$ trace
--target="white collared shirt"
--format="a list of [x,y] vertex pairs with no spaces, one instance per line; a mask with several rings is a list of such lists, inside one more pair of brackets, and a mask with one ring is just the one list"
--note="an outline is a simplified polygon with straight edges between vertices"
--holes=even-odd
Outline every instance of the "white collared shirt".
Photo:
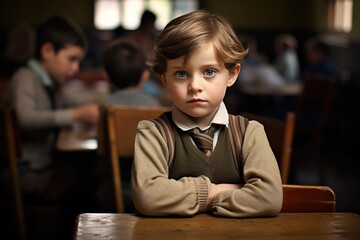
[[53,87],[54,85],[53,81],[49,74],[48,73],[37,60],[33,59],[30,59],[28,62],[28,67],[38,75],[43,85],[44,86],[49,87]]
[[[203,131],[207,129],[213,124],[225,125],[227,128],[229,123],[229,118],[227,110],[225,105],[224,102],[221,102],[218,109],[216,113],[211,121],[210,125],[207,126],[203,128],[201,128],[196,124],[194,122],[190,117],[175,106],[172,107],[172,118],[176,126],[182,130],[183,131],[188,131],[196,127],[198,127]],[[218,137],[220,130],[219,130],[215,132],[213,140],[213,150],[216,145],[218,138]]]

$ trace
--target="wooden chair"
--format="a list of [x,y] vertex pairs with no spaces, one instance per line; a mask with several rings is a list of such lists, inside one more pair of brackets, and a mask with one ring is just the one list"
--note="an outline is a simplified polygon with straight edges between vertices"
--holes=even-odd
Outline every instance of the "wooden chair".
[[303,88],[301,93],[297,101],[296,109],[295,113],[297,118],[295,128],[296,134],[308,134],[316,137],[321,134],[321,132],[327,124],[336,96],[337,89],[336,82],[332,79],[328,77],[319,75],[309,76],[304,79]]
[[306,158],[313,158],[317,165],[317,169],[319,177],[319,184],[323,184],[325,181],[325,159],[323,154],[321,151],[321,147],[323,143],[324,130],[328,126],[330,115],[336,99],[337,91],[337,85],[335,81],[329,77],[318,75],[310,76],[304,79],[303,88],[301,93],[297,101],[296,110],[295,112],[296,116],[294,139],[296,149],[294,150],[302,154],[308,154]]
[[289,174],[291,159],[292,147],[293,139],[295,124],[295,114],[291,112],[287,112],[285,121],[277,119],[256,114],[247,112],[243,112],[241,115],[251,120],[255,120],[259,122],[264,125],[264,128],[268,138],[270,145],[279,164],[281,175],[283,185],[288,182],[288,178]]
[[20,239],[27,239],[27,231],[25,221],[25,217],[22,197],[19,178],[18,163],[17,165],[18,158],[21,154],[20,143],[20,135],[16,117],[14,111],[4,107],[0,107],[0,132],[5,134],[0,138],[0,157],[6,159],[7,159],[11,178],[11,185],[13,193],[13,199],[15,206],[16,215],[18,228],[19,228],[19,235]]
[[327,186],[301,185],[283,185],[283,205],[281,211],[283,213],[293,213],[316,212],[336,212],[336,196],[334,192],[331,188]]
[[121,213],[124,212],[124,206],[122,188],[122,182],[120,162],[120,157],[133,157],[134,153],[134,144],[137,126],[139,121],[149,119],[156,118],[164,112],[170,110],[170,108],[162,107],[137,107],[115,106],[108,105],[103,107],[103,114],[105,119],[103,132],[104,130],[107,136],[105,140],[107,140],[108,147],[107,151],[111,161],[111,165],[113,176],[113,180],[116,204],[116,210]]
[[[0,109],[0,132],[5,134],[0,137],[0,159],[7,159],[7,165],[5,162],[2,166],[7,167],[8,165],[11,186],[12,194],[12,199],[5,198],[1,203],[4,207],[9,207],[11,213],[13,206],[15,210],[17,234],[20,240],[31,239],[33,234],[37,234],[38,229],[30,229],[29,225],[34,224],[28,221],[28,217],[39,219],[39,217],[46,218],[49,216],[54,216],[58,214],[61,208],[59,202],[51,201],[53,202],[36,201],[36,200],[27,202],[23,195],[20,182],[20,176],[18,163],[18,159],[22,157],[21,145],[20,126],[19,127],[15,111],[8,106],[2,106]],[[45,234],[49,233],[47,231],[41,230]],[[57,184],[52,188],[57,188]],[[61,186],[61,182],[57,183]]]

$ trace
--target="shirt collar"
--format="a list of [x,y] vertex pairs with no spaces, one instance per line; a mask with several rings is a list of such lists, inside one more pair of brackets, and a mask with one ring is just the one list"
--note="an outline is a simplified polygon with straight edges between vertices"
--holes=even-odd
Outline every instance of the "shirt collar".
[[[175,106],[173,106],[172,109],[172,118],[176,126],[180,128],[183,131],[187,131],[196,127],[198,127],[192,120],[190,117]],[[212,120],[210,125],[205,128],[205,129],[200,129],[202,130],[209,128],[211,124],[214,124],[224,125],[228,128],[229,120],[228,113],[225,105],[222,101],[215,115]]]
[[43,85],[49,87],[53,87],[54,85],[53,81],[49,74],[48,73],[38,61],[34,59],[30,59],[28,62],[28,67],[36,73],[40,79]]

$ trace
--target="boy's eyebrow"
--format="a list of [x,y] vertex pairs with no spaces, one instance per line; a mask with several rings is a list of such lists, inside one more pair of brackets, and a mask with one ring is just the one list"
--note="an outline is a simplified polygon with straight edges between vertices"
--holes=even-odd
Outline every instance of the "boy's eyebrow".
[[215,64],[207,64],[202,66],[203,68],[212,67],[221,67],[221,65],[217,63],[213,63]]
[[[185,65],[171,65],[167,68],[172,69],[183,69],[189,67]],[[221,65],[217,63],[213,63],[215,64],[206,64],[201,66],[201,68],[217,67],[221,67]]]

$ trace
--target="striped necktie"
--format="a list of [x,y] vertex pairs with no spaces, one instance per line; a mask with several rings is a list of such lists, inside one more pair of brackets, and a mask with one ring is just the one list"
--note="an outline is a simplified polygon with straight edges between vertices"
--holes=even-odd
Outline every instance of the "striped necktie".
[[218,130],[218,126],[213,124],[210,128],[204,131],[202,131],[198,128],[196,128],[189,130],[189,133],[196,145],[206,156],[209,156],[211,154],[213,147],[213,139],[214,133]]

